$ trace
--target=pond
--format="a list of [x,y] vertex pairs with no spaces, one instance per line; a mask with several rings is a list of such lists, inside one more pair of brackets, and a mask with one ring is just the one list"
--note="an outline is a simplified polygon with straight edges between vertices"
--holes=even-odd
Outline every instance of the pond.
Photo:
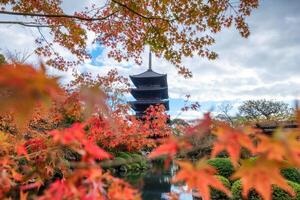
[[179,200],[193,200],[193,197],[191,193],[185,191],[187,187],[180,187],[171,183],[170,181],[172,176],[176,170],[176,166],[172,165],[169,169],[165,170],[163,168],[161,165],[155,165],[150,169],[139,173],[131,172],[124,174],[120,174],[119,176],[126,180],[141,191],[143,200],[167,200],[168,198],[167,193],[174,192],[179,193]]

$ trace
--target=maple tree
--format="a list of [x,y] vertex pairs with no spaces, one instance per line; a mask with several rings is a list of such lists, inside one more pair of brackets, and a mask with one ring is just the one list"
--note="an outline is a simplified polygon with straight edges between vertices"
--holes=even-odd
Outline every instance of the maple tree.
[[[0,0],[0,15],[19,16],[25,17],[15,21],[7,20],[0,21],[1,24],[15,24],[38,29],[40,36],[36,41],[37,47],[35,51],[37,55],[48,58],[46,64],[50,65],[65,71],[69,67],[81,63],[86,59],[90,57],[87,47],[87,42],[88,32],[93,32],[96,36],[93,41],[109,49],[108,55],[120,61],[123,60],[134,59],[137,63],[141,63],[141,54],[144,50],[144,45],[149,45],[155,54],[164,58],[169,61],[177,67],[179,72],[187,77],[192,76],[191,72],[180,63],[184,57],[190,57],[196,54],[211,59],[215,59],[218,55],[208,48],[215,42],[214,34],[221,31],[224,28],[234,25],[240,33],[242,37],[248,37],[250,33],[245,18],[250,15],[252,10],[258,7],[258,0],[242,0],[238,1],[222,0],[211,0],[207,1],[189,0],[171,0],[167,1],[145,0],[134,1],[132,0],[109,0],[101,3],[89,5],[82,10],[77,10],[71,14],[67,13],[60,0],[43,1],[29,0]],[[76,57],[72,60],[67,60],[60,55],[55,49],[56,46],[62,46]],[[46,30],[49,37],[45,37],[42,30]]]
[[[182,134],[174,135],[167,123],[168,117],[164,112],[163,106],[151,106],[142,121],[116,109],[111,111],[106,105],[108,95],[95,89],[93,84],[69,93],[59,87],[56,79],[47,77],[44,69],[34,69],[27,65],[12,64],[1,67],[0,83],[3,106],[1,106],[0,159],[1,164],[0,168],[1,172],[0,181],[2,185],[0,192],[1,198],[10,196],[10,191],[20,191],[20,197],[26,199],[32,191],[38,191],[43,188],[43,194],[37,198],[44,199],[51,199],[54,193],[58,199],[88,198],[93,199],[123,199],[125,194],[127,199],[140,199],[139,192],[127,183],[104,171],[99,164],[100,160],[114,159],[109,150],[120,151],[138,151],[144,148],[155,148],[149,155],[150,160],[162,156],[167,156],[166,164],[179,156],[198,148],[190,142],[193,137],[202,138],[211,133],[215,135],[211,157],[214,157],[223,150],[227,151],[235,169],[232,179],[240,178],[243,188],[243,196],[246,197],[248,192],[254,188],[264,199],[270,199],[272,184],[280,187],[293,195],[294,193],[280,173],[280,169],[289,166],[299,167],[300,132],[299,128],[287,131],[280,128],[272,137],[264,135],[259,131],[250,127],[231,128],[228,124],[211,119],[209,114],[193,126],[188,125],[180,128]],[[173,179],[174,182],[185,182],[190,190],[196,190],[203,199],[209,199],[211,186],[230,195],[228,190],[219,180],[216,176],[217,170],[206,163],[207,159],[203,158],[195,163],[189,160],[176,162],[181,167]],[[246,148],[255,157],[240,162],[241,158],[240,152],[242,148]],[[16,107],[19,102],[16,98],[22,98],[23,102],[22,106]],[[298,124],[300,121],[300,114],[296,113]],[[115,82],[115,78],[103,79]],[[175,194],[170,195],[175,198]]]
[[[149,156],[151,158],[163,155],[167,155],[173,158],[182,151],[186,151],[186,146],[179,145],[184,141],[188,142],[187,137],[193,135],[198,135],[203,138],[209,129],[217,137],[213,144],[213,149],[211,155],[212,158],[224,150],[228,153],[233,164],[236,172],[232,175],[231,179],[240,179],[243,186],[243,197],[246,198],[249,192],[254,189],[260,194],[263,199],[271,199],[272,189],[272,185],[276,185],[293,195],[296,195],[290,186],[280,173],[280,169],[290,166],[299,167],[299,160],[300,156],[299,152],[300,146],[299,133],[298,129],[286,131],[280,128],[272,137],[261,134],[261,131],[249,127],[233,128],[228,124],[221,122],[215,122],[210,119],[209,115],[206,115],[206,118],[196,126],[191,128],[187,128],[185,137],[174,138],[170,141],[163,144],[154,150]],[[207,164],[202,160],[195,162],[187,161],[178,163],[181,168],[175,177],[175,181],[184,181],[190,189],[196,189],[200,194],[203,199],[210,199],[209,186],[215,187],[229,195],[229,193],[226,189],[214,176],[216,172],[215,169],[210,167],[206,168]],[[241,151],[242,147],[247,149],[254,157],[240,162],[241,158]],[[205,175],[202,174],[201,170],[205,171]],[[192,146],[191,150],[195,149]]]
[[[293,195],[294,192],[279,172],[281,168],[288,166],[300,167],[300,133],[299,128],[292,130],[279,129],[273,136],[267,136],[250,127],[232,128],[230,125],[213,120],[208,113],[196,124],[178,128],[182,134],[176,136],[166,122],[168,118],[162,106],[154,106],[149,108],[143,120],[139,120],[127,113],[126,106],[122,106],[117,96],[126,93],[128,84],[126,79],[113,70],[106,76],[93,79],[90,74],[75,74],[75,81],[69,84],[71,91],[66,91],[59,86],[56,78],[51,78],[46,75],[43,65],[39,68],[16,63],[1,65],[0,72],[0,190],[0,198],[75,199],[125,199],[141,199],[137,190],[124,181],[113,176],[100,167],[102,160],[114,159],[111,151],[136,151],[149,147],[155,149],[148,155],[149,160],[165,155],[168,162],[198,148],[189,141],[195,137],[202,138],[212,133],[216,138],[213,142],[213,150],[209,157],[215,157],[222,151],[226,151],[236,170],[231,179],[240,179],[243,189],[242,195],[246,198],[250,190],[254,189],[265,199],[271,199],[271,186],[276,185]],[[175,65],[183,75],[191,76],[190,72],[181,65],[182,58],[197,54],[214,60],[216,54],[207,48],[214,43],[213,34],[225,27],[230,27],[234,22],[243,37],[247,37],[249,32],[245,19],[258,4],[258,0],[241,0],[235,3],[228,0],[190,1],[148,1],[142,0],[136,1],[126,0],[121,2],[115,0],[107,1],[104,6],[94,5],[71,15],[65,13],[60,1],[8,0],[0,0],[1,9],[0,14],[26,16],[34,21],[1,21],[1,23],[13,23],[25,26],[38,28],[42,37],[36,39],[38,46],[36,53],[41,56],[50,58],[46,64],[63,70],[80,63],[89,57],[87,49],[87,31],[93,31],[97,36],[94,41],[110,49],[109,55],[120,61],[133,58],[137,63],[141,62],[141,55],[145,45],[150,45],[151,49],[157,56],[161,56]],[[209,199],[211,186],[230,196],[230,191],[216,178],[217,170],[206,163],[206,157],[194,162],[190,160],[176,162],[180,167],[172,181],[186,184],[190,191],[196,190],[203,199]],[[77,57],[70,62],[54,51],[56,44],[63,46]],[[247,149],[253,157],[247,160],[241,159],[241,148]],[[51,42],[47,41],[41,32],[42,28],[50,28]],[[300,113],[296,112],[297,120],[300,124]],[[197,109],[199,105],[195,104],[190,109]],[[171,193],[172,198],[177,196]]]
[[[10,191],[20,191],[20,195],[25,199],[32,190],[38,190],[42,187],[48,187],[41,199],[51,199],[53,194],[56,193],[58,199],[71,198],[79,198],[104,199],[108,197],[114,199],[123,199],[124,195],[130,199],[139,199],[138,191],[125,182],[102,171],[98,163],[102,160],[114,158],[108,151],[112,149],[119,150],[136,151],[146,147],[155,147],[158,143],[153,137],[167,137],[171,131],[166,122],[168,118],[162,106],[150,108],[144,120],[139,120],[129,114],[125,115],[117,109],[112,110],[108,108],[106,104],[108,96],[90,84],[88,88],[83,87],[70,93],[59,87],[55,78],[48,78],[42,65],[40,69],[35,69],[26,65],[13,64],[1,66],[0,84],[3,106],[1,106],[0,158],[1,164],[1,176],[0,181],[3,185],[0,190],[1,198],[8,197]],[[110,72],[107,77],[100,78],[103,82],[108,81],[123,80],[117,78],[115,73]],[[51,179],[59,174],[63,174],[62,180]],[[22,98],[23,102],[21,107],[17,98]],[[89,176],[90,183],[85,181]],[[45,185],[50,181],[50,186]]]

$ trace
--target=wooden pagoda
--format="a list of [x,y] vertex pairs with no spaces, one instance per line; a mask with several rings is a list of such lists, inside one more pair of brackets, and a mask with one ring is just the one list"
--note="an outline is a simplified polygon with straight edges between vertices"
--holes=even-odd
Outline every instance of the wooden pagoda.
[[137,117],[142,117],[145,113],[146,109],[151,105],[158,105],[163,104],[166,110],[169,110],[168,89],[167,78],[167,74],[161,74],[153,71],[152,68],[151,51],[149,54],[149,66],[148,70],[140,74],[134,75],[130,75],[130,78],[136,88],[131,88],[131,93],[135,100],[129,102],[130,105],[135,112]]

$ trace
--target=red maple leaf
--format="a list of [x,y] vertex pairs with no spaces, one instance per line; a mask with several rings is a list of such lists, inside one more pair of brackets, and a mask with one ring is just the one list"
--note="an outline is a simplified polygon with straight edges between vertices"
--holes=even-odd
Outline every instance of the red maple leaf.
[[254,147],[253,143],[248,134],[247,134],[242,131],[233,128],[228,125],[229,124],[223,123],[221,123],[217,125],[217,128],[213,132],[217,137],[216,141],[214,143],[213,150],[211,154],[212,157],[214,157],[219,153],[225,150],[227,151],[234,165],[237,165],[240,155],[241,148],[244,147],[248,149],[252,152],[254,152]]
[[188,161],[179,161],[175,162],[180,166],[180,171],[177,173],[173,179],[173,182],[180,182],[184,181],[187,185],[190,190],[195,189],[199,192],[203,200],[209,200],[210,198],[210,187],[213,187],[225,193],[229,196],[231,195],[230,192],[221,182],[216,176],[217,170],[211,166],[206,163],[205,160],[199,160],[195,165]]
[[85,142],[84,143],[84,148],[88,154],[97,159],[101,160],[105,159],[109,159],[112,158],[112,155],[108,153],[104,150],[98,146],[92,143],[92,142],[87,141]]
[[243,186],[243,190],[242,194],[245,199],[247,197],[248,193],[251,189],[255,189],[265,200],[271,200],[272,192],[272,185],[276,185],[280,187],[288,192],[293,195],[295,194],[291,187],[288,185],[286,180],[282,177],[280,173],[281,163],[273,160],[269,160],[268,161],[266,157],[262,157],[257,159],[250,159],[242,161],[241,167],[233,174],[232,178],[237,179],[235,178],[240,178],[241,182]]

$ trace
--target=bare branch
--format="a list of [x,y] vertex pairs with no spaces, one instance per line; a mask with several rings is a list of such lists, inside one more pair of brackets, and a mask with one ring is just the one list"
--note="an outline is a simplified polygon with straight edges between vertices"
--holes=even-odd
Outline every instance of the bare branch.
[[12,51],[8,49],[6,49],[5,53],[5,57],[8,59],[9,63],[26,63],[27,60],[33,55],[34,51],[32,52],[31,53],[25,50],[23,51],[16,51],[18,50]]
[[42,38],[47,44],[51,50],[52,50],[55,55],[57,55],[57,53],[52,47],[52,46],[47,40],[41,31],[39,27],[38,30],[38,31]]
[[112,13],[106,16],[97,18],[90,18],[73,15],[59,14],[50,14],[32,13],[17,12],[7,11],[0,11],[0,14],[11,15],[28,16],[35,17],[39,17],[56,18],[68,18],[75,19],[83,21],[98,21],[105,20],[117,13],[118,11]]
[[50,26],[49,25],[41,24],[33,22],[29,22],[15,21],[0,21],[0,24],[15,24],[24,26],[29,27],[38,28],[36,27],[43,28],[50,28]]
[[230,3],[228,3],[231,9],[238,15],[238,12],[233,5],[229,2]]

